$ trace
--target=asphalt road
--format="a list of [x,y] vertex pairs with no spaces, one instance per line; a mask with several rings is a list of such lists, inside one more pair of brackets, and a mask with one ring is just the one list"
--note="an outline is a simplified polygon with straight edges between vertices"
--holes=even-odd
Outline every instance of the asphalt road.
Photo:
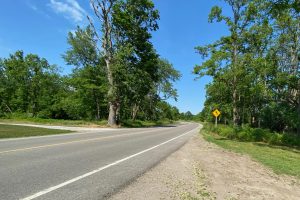
[[199,124],[185,124],[172,127],[132,129],[111,130],[91,132],[87,132],[82,134],[73,134],[42,137],[37,137],[22,139],[0,140],[0,200],[21,199],[45,199],[50,200],[61,199],[65,200],[90,199],[105,199],[122,188],[176,150],[182,146],[192,135],[197,133],[199,129]]

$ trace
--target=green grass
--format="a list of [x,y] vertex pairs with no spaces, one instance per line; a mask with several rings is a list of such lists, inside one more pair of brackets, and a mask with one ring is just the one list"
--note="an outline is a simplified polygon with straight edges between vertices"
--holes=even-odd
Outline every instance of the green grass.
[[53,119],[34,118],[23,118],[13,117],[15,118],[5,119],[0,119],[0,122],[7,123],[15,123],[34,124],[50,125],[67,126],[79,126],[98,127],[106,127],[107,125],[107,121],[105,120],[98,121],[80,120],[71,120]]
[[135,120],[136,121],[130,120],[124,120],[126,121],[122,121],[121,125],[122,127],[135,128],[148,127],[161,126],[165,126],[173,124],[175,122],[168,120],[151,121],[147,121]]
[[214,143],[224,148],[238,153],[250,155],[254,159],[268,167],[270,167],[275,173],[280,174],[284,174],[294,176],[300,178],[300,152],[299,150],[287,147],[282,147],[274,146],[262,143],[248,142],[242,142],[230,140],[221,137],[205,130],[201,131],[205,139],[210,142]]
[[0,138],[15,138],[20,137],[39,136],[50,135],[57,134],[61,134],[70,133],[73,131],[61,130],[50,129],[31,127],[20,126],[10,125],[4,125],[0,124]]
[[[48,125],[69,126],[100,127],[108,127],[107,124],[107,120],[98,120],[100,121],[92,120],[72,120],[52,119],[34,118],[30,117],[12,117],[9,119],[0,119],[0,122],[4,123],[19,124],[17,123],[29,124]],[[121,127],[136,128],[145,127],[164,126],[168,125],[173,124],[173,121],[169,120],[150,121],[132,120],[125,120],[121,122]]]

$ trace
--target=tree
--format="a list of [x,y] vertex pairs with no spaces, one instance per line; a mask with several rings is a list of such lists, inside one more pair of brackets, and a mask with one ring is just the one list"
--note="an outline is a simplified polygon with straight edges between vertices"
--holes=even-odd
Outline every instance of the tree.
[[231,7],[233,16],[229,17],[222,15],[222,9],[218,6],[213,7],[209,16],[209,21],[212,22],[215,20],[218,22],[224,21],[228,27],[230,32],[230,36],[223,37],[218,41],[213,44],[202,47],[197,47],[198,52],[205,58],[209,56],[210,58],[200,66],[196,66],[194,69],[194,73],[201,76],[206,75],[210,75],[219,80],[226,82],[227,86],[231,88],[232,94],[232,120],[235,126],[240,122],[240,110],[238,110],[238,103],[239,95],[238,86],[243,77],[243,72],[241,68],[243,64],[242,57],[245,52],[246,44],[245,36],[249,27],[255,18],[257,11],[254,4],[248,0],[224,0]]
[[105,63],[103,58],[97,49],[97,43],[95,39],[94,41],[95,33],[89,25],[86,29],[82,29],[78,27],[75,33],[69,33],[68,38],[68,42],[71,47],[63,56],[68,65],[73,65],[76,67],[69,79],[69,85],[75,89],[79,95],[74,95],[80,103],[86,106],[91,113],[87,117],[99,119],[107,115],[102,113],[107,113],[103,109],[103,104],[107,103],[106,95],[108,90],[108,85],[106,76]]
[[[103,0],[91,0],[95,15],[101,22],[101,29],[103,37],[99,38],[100,33],[96,31],[95,25],[91,21],[91,26],[93,27],[98,39],[102,44],[102,48],[107,70],[107,76],[109,84],[108,96],[109,106],[109,111],[108,124],[112,126],[116,126],[119,116],[121,103],[124,98],[123,94],[131,90],[134,91],[135,96],[134,101],[139,102],[135,99],[140,99],[140,96],[144,96],[151,88],[151,83],[156,80],[157,78],[157,69],[155,66],[158,56],[155,51],[150,41],[151,36],[150,31],[155,31],[158,27],[156,20],[159,18],[158,12],[154,7],[153,1],[147,0],[140,0],[136,1],[130,0],[125,1]],[[142,75],[144,78],[144,83],[146,82],[150,83],[149,87],[145,84],[137,83]],[[125,87],[124,86],[124,82],[126,82]]]
[[108,88],[109,114],[108,121],[108,125],[113,126],[117,126],[117,113],[120,105],[118,97],[116,93],[116,90],[112,66],[112,63],[115,55],[114,52],[114,45],[113,43],[115,40],[113,33],[112,14],[113,10],[112,10],[116,0],[90,0],[91,4],[93,8],[95,14],[100,21],[102,21],[101,28],[102,34],[102,38],[99,37],[100,33],[97,33],[94,23],[90,20],[91,25],[94,29],[97,40],[102,42],[103,55],[106,65],[106,70],[108,82],[109,83]]
[[277,73],[277,80],[275,85],[274,85],[277,89],[280,100],[283,104],[287,104],[288,107],[293,107],[292,111],[293,110],[297,110],[297,120],[296,124],[298,133],[300,136],[300,78],[299,74],[300,60],[300,5],[299,1],[283,0],[279,1],[275,1],[271,8],[271,13],[274,19],[276,20],[274,26],[275,26],[275,30],[278,35],[278,39],[274,48],[277,60],[277,64],[278,68]]
[[162,96],[162,100],[166,100],[170,98],[172,98],[176,100],[176,102],[178,97],[177,90],[174,88],[173,83],[179,80],[181,76],[180,72],[173,68],[172,64],[167,61],[169,60],[163,59],[159,59],[158,64],[159,68],[158,69],[159,79],[156,86],[157,94]]
[[[223,20],[229,27],[231,35],[227,37],[223,37],[218,41],[210,45],[196,48],[202,56],[209,59],[204,61],[202,65],[194,67],[194,72],[200,76],[209,75],[213,77],[213,81],[207,86],[207,97],[203,111],[201,115],[207,120],[211,120],[211,108],[218,107],[222,112],[221,122],[228,123],[227,119],[231,116],[233,120],[232,124],[249,124],[254,127],[268,128],[274,131],[284,131],[295,132],[298,125],[299,127],[299,79],[299,15],[295,1],[290,0],[273,2],[271,1],[227,1],[226,2],[232,7],[233,14],[233,18],[224,17],[220,8],[214,7],[208,19]],[[235,118],[234,110],[238,111]],[[238,123],[234,122],[238,117]],[[281,7],[277,7],[280,3]]]
[[29,54],[25,56],[22,51],[18,51],[3,60],[0,70],[2,71],[1,73],[0,80],[3,84],[0,90],[1,94],[1,109],[5,112],[11,113],[16,112],[27,113],[35,117],[40,113],[48,109],[52,103],[59,87],[59,78],[60,78],[56,72],[56,66],[49,64],[47,60],[34,54]]

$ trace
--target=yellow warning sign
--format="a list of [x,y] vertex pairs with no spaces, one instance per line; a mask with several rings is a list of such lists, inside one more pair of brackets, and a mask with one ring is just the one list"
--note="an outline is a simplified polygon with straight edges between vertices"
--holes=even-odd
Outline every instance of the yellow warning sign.
[[220,117],[221,112],[217,109],[216,109],[211,113],[217,118],[219,115]]

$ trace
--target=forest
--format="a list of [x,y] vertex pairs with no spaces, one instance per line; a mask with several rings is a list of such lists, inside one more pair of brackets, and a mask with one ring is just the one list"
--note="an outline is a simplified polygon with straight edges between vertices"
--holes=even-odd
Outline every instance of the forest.
[[196,47],[196,50],[205,61],[194,68],[194,73],[199,78],[206,76],[212,77],[212,82],[206,86],[206,100],[204,110],[197,116],[204,121],[213,121],[213,117],[211,113],[216,108],[220,110],[222,114],[218,119],[220,123],[236,126],[249,126],[255,128],[261,128],[268,129],[275,132],[288,133],[296,133],[300,136],[300,76],[299,72],[300,58],[300,2],[296,0],[272,0],[268,1],[252,0],[224,0],[230,8],[231,13],[227,16],[222,12],[222,8],[217,6],[212,8],[208,20],[212,23],[222,23],[227,26],[229,34],[210,44]]

